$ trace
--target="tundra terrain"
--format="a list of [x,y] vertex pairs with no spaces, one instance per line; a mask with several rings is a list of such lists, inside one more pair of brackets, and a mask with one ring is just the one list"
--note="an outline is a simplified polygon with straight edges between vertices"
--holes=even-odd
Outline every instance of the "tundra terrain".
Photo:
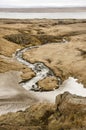
[[[82,83],[86,89],[86,20],[79,20],[71,19],[65,20],[41,19],[27,20],[29,19],[24,20],[4,19],[0,19],[0,114],[7,114],[0,116],[0,130],[58,130],[86,130],[86,98],[70,94],[70,93],[66,92],[63,94],[57,96],[55,103],[43,102],[39,103],[38,99],[28,91],[23,88],[22,87],[21,83],[25,82],[36,76],[34,71],[18,61],[15,56],[17,50],[22,48],[34,46],[38,46],[37,48],[33,48],[28,51],[28,50],[23,53],[23,59],[32,63],[41,62],[45,64],[54,73],[54,77],[47,77],[40,81],[36,84],[44,91],[51,91],[60,87],[58,80],[57,82],[57,77],[61,78],[61,83],[70,77],[77,78],[79,83]],[[9,112],[15,112],[13,113],[7,113]]]

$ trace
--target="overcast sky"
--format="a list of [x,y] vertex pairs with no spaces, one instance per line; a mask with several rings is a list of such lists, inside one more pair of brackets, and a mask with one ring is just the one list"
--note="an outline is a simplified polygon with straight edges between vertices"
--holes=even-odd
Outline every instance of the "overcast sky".
[[55,6],[59,7],[66,6],[86,6],[86,0],[0,0],[0,7],[22,7],[37,6]]

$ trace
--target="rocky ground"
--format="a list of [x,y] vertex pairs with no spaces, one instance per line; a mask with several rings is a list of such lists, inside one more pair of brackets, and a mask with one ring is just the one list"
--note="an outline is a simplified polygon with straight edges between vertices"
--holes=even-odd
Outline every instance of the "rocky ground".
[[[49,20],[45,19],[41,20],[13,20],[1,19],[0,22],[0,94],[0,108],[3,109],[5,108],[1,106],[9,106],[5,103],[9,103],[11,102],[17,104],[21,101],[21,104],[25,103],[26,107],[38,101],[29,97],[33,97],[27,93],[27,91],[20,87],[19,82],[24,81],[31,78],[35,76],[35,74],[33,71],[17,61],[14,56],[16,50],[24,47],[38,45],[43,45],[38,48],[34,48],[30,51],[28,51],[23,54],[23,58],[33,63],[39,61],[44,63],[53,71],[55,75],[53,78],[49,77],[45,78],[45,79],[38,82],[38,85],[44,89],[42,90],[51,90],[56,87],[58,83],[55,76],[62,78],[62,82],[70,76],[78,78],[81,83],[86,87],[86,30],[86,20]],[[20,130],[68,130],[86,130],[86,105],[85,98],[75,96],[68,93],[64,94],[56,97],[56,105],[52,104],[43,103],[41,104],[37,103],[26,110],[24,112],[20,111],[16,113],[10,113],[6,115],[0,117],[0,130],[14,130],[14,128]],[[10,100],[8,97],[8,93],[10,90],[14,93],[10,93]],[[22,75],[21,76],[18,81],[18,75]],[[16,81],[13,77],[15,77]],[[7,89],[5,88],[7,85]]]

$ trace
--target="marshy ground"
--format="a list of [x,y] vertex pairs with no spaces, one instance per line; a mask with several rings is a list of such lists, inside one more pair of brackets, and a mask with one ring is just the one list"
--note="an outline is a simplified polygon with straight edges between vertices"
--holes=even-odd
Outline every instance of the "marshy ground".
[[[23,58],[32,63],[39,61],[44,63],[54,72],[55,76],[60,77],[63,81],[67,79],[70,75],[71,76],[79,79],[79,83],[80,81],[86,88],[86,20],[54,20],[42,19],[26,20],[0,19],[0,93],[1,91],[0,98],[0,104],[5,106],[7,107],[11,102],[17,104],[21,103],[25,103],[26,107],[30,104],[35,104],[33,103],[38,101],[34,99],[32,95],[30,96],[28,92],[21,87],[20,88],[19,82],[28,80],[35,76],[35,73],[30,69],[26,66],[20,63],[16,60],[14,56],[17,49],[21,49],[28,46],[36,46],[40,45],[40,47],[31,49],[31,51],[28,51],[23,54]],[[63,113],[60,113],[60,112],[53,109],[51,104],[37,104],[36,106],[32,106],[29,110],[28,108],[25,112],[20,111],[19,113],[9,114],[5,116],[0,117],[0,129],[7,130],[13,130],[18,127],[18,130],[44,130],[42,129],[48,130],[46,129],[53,130],[58,130],[65,129],[63,130],[71,129],[76,130],[78,129],[81,130],[83,127],[83,130],[86,128],[86,120],[85,116],[86,112],[82,113],[83,116],[81,116],[81,112],[77,114],[73,113],[71,114],[69,118],[66,118]],[[45,90],[56,86],[55,77],[52,80],[49,76],[47,78],[37,83]],[[39,116],[35,115],[40,111]],[[79,124],[79,128],[75,127]],[[58,128],[53,126],[58,125]],[[31,120],[27,121],[29,117]],[[62,126],[62,122],[64,122],[63,127]],[[79,117],[80,120],[78,120],[78,115]],[[34,113],[32,114],[28,115],[30,114],[28,113]],[[14,118],[15,120],[16,118],[15,123],[14,122]],[[71,121],[73,123],[68,123]],[[43,115],[41,116],[40,112]],[[29,127],[26,125],[29,124]],[[2,106],[0,106],[1,108],[2,110]],[[9,95],[10,92],[10,97]],[[8,119],[9,116],[9,121]]]

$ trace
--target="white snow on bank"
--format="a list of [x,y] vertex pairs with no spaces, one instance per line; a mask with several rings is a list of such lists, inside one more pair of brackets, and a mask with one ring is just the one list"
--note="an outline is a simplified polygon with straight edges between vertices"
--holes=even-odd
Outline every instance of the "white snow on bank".
[[32,94],[36,96],[36,98],[37,98],[41,101],[48,101],[52,103],[56,102],[55,101],[56,96],[63,93],[67,91],[71,93],[72,94],[76,94],[78,96],[86,97],[86,88],[84,88],[84,86],[80,83],[77,82],[77,79],[72,78],[74,77],[69,77],[68,79],[64,81],[62,85],[57,89],[53,91],[47,92],[38,92],[30,91]]
[[59,85],[61,86],[57,89],[53,91],[43,92],[31,91],[31,89],[38,90],[38,87],[36,83],[41,80],[45,78],[49,72],[50,71],[48,67],[46,67],[43,63],[37,62],[39,63],[31,64],[30,62],[26,61],[22,58],[23,52],[24,52],[33,48],[35,47],[28,47],[30,48],[25,48],[21,50],[19,50],[16,52],[16,56],[17,60],[26,65],[33,70],[36,74],[36,76],[30,80],[25,83],[21,84],[24,85],[21,87],[23,87],[27,90],[32,94],[33,94],[33,98],[35,95],[35,98],[37,98],[41,101],[48,101],[54,103],[55,101],[56,96],[63,93],[68,91],[69,92],[72,94],[76,94],[77,96],[81,96],[86,97],[86,88],[84,88],[84,86],[80,83],[77,82],[77,79],[72,78],[74,77],[69,77],[68,79],[64,81],[62,85]]

